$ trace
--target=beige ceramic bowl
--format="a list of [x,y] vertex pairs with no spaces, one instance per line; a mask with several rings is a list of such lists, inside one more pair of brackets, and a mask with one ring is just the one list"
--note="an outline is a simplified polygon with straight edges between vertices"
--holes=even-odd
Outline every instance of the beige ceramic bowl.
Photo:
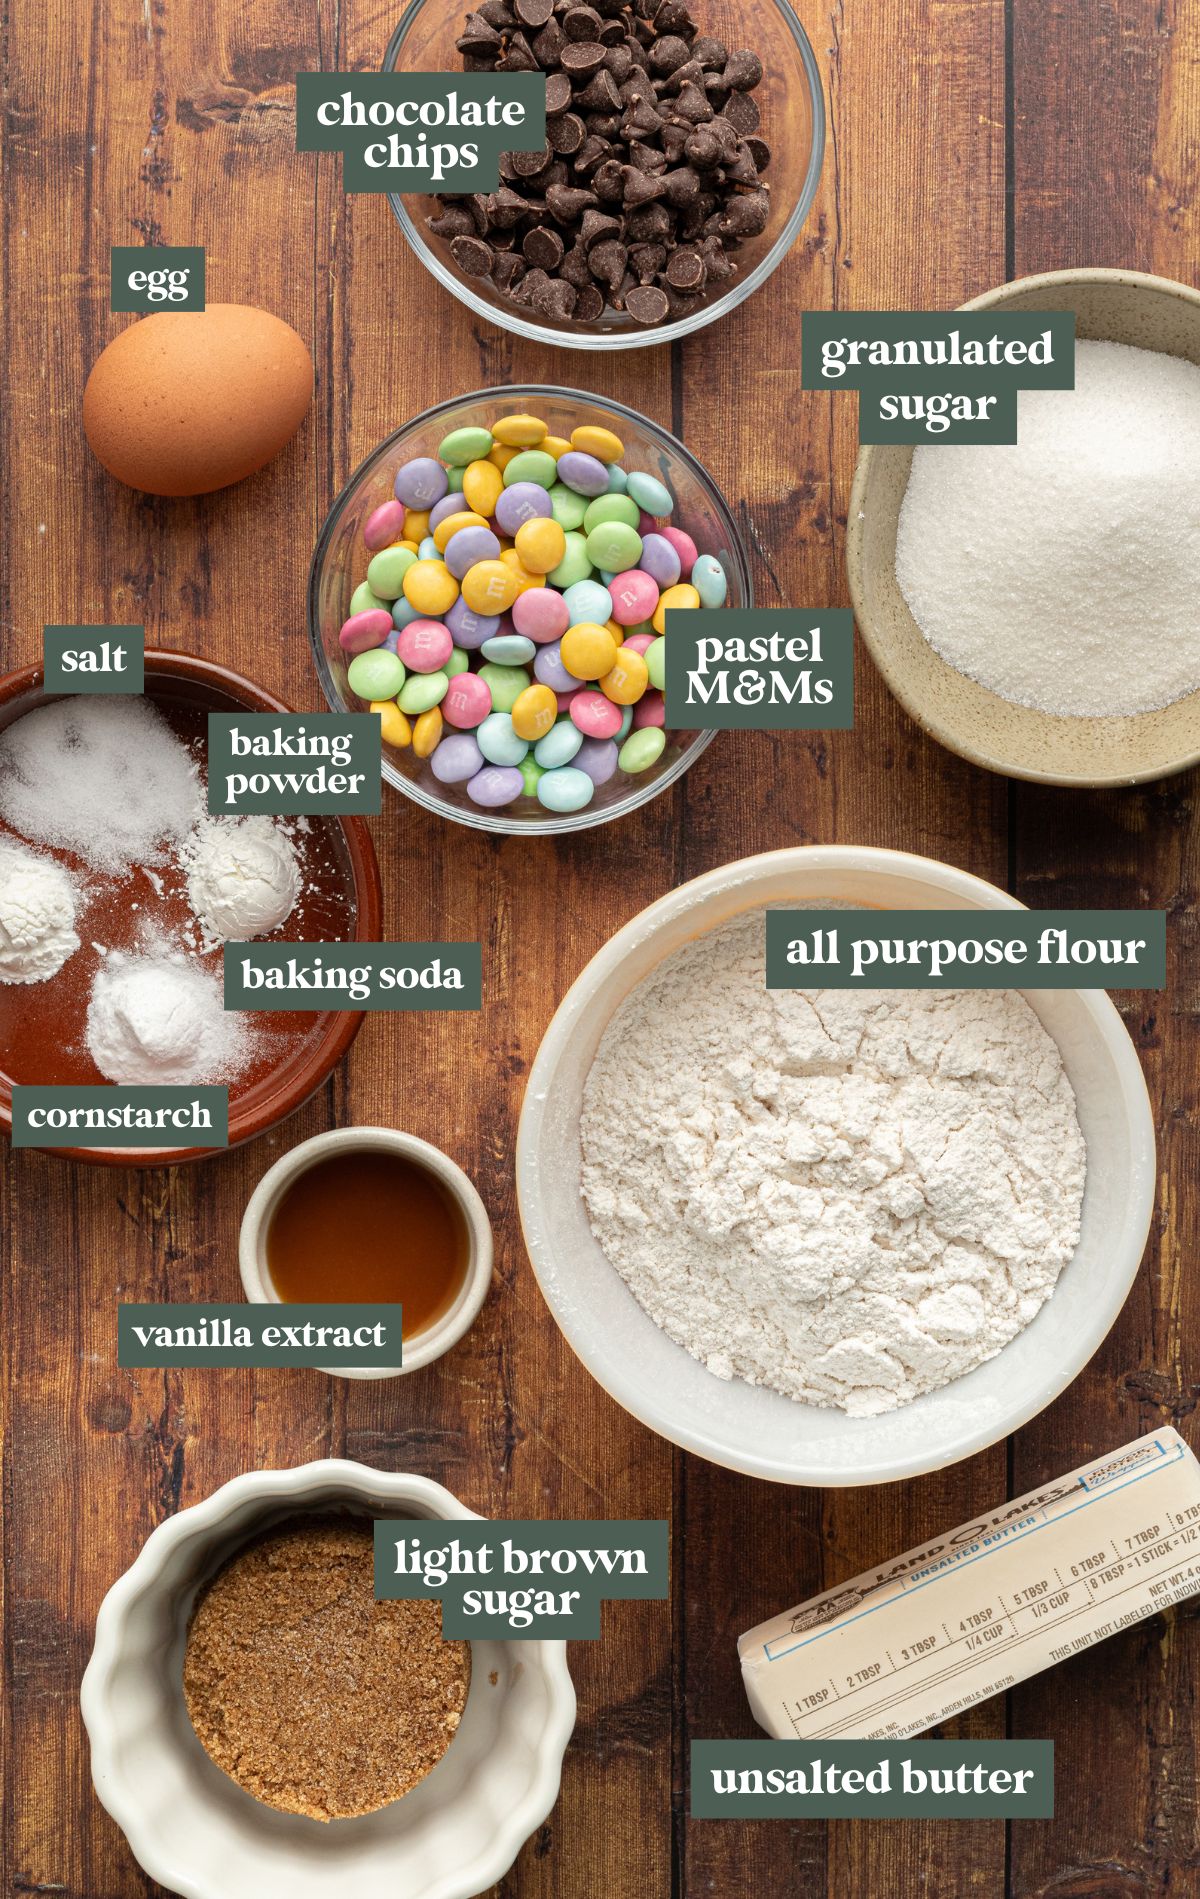
[[[850,500],[846,553],[849,588],[859,630],[888,685],[912,716],[943,745],[978,764],[1013,777],[1070,786],[1117,786],[1157,779],[1195,764],[1200,757],[1200,689],[1166,708],[1127,717],[1062,718],[1016,705],[962,674],[940,657],[922,634],[898,586],[895,573],[897,525],[914,452],[910,445],[865,446],[860,453]],[[962,307],[968,309],[1075,310],[1079,338],[1112,341],[1172,354],[1200,365],[1200,293],[1170,280],[1130,271],[1077,269],[1027,277],[993,290]]]
[[252,1303],[282,1303],[270,1276],[267,1259],[267,1238],[270,1222],[284,1192],[302,1171],[338,1152],[389,1152],[434,1175],[457,1205],[468,1230],[468,1258],[461,1288],[449,1309],[415,1335],[403,1339],[402,1366],[373,1369],[326,1368],[329,1375],[355,1379],[389,1378],[423,1368],[442,1356],[464,1336],[477,1317],[492,1282],[493,1240],[488,1213],[475,1187],[461,1168],[439,1149],[416,1137],[392,1128],[362,1126],[329,1131],[306,1140],[282,1155],[263,1176],[247,1205],[240,1230],[239,1266],[246,1297]]

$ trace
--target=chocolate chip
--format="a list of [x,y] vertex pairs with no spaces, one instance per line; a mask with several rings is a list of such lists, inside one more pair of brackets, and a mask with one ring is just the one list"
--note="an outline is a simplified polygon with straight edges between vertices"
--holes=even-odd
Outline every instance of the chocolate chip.
[[634,246],[629,253],[630,266],[641,283],[650,283],[666,267],[668,259],[668,253],[665,245],[658,243],[647,243]]
[[763,63],[756,53],[743,49],[730,53],[722,75],[724,82],[733,92],[746,92],[753,90],[761,83],[763,76]]
[[556,72],[549,75],[546,88],[546,111],[548,120],[567,111],[572,102],[573,90],[568,76],[560,72]]
[[576,6],[565,11],[562,17],[563,30],[570,41],[587,42],[595,39],[601,24],[601,15],[589,6]]
[[497,252],[493,260],[491,274],[497,288],[503,292],[509,291],[525,273],[526,266],[522,258],[514,252]]
[[728,58],[728,52],[723,42],[710,36],[698,35],[693,41],[691,47],[692,58],[706,71],[723,71]]
[[516,30],[509,41],[506,54],[497,64],[496,70],[509,72],[524,71],[538,71],[538,65],[530,44],[522,32]]
[[625,297],[625,309],[636,322],[647,327],[660,323],[669,311],[668,298],[661,288],[651,285],[632,288]]
[[737,195],[730,199],[723,215],[719,216],[718,229],[722,237],[735,236],[739,238],[760,234],[767,226],[770,208],[770,198],[766,190],[761,189]]
[[758,173],[764,172],[769,166],[771,157],[770,148],[761,138],[751,137],[745,141],[746,147],[750,152]]
[[758,130],[760,123],[760,115],[754,102],[745,92],[733,92],[724,107],[722,115],[743,137]]
[[552,273],[556,271],[562,262],[565,248],[562,236],[554,229],[544,226],[535,226],[527,232],[522,242],[522,251],[527,263]]
[[483,0],[477,13],[486,23],[500,31],[512,28],[515,24],[515,17],[505,0]]
[[753,156],[744,142],[737,147],[732,157],[727,159],[724,166],[725,181],[742,185],[752,185],[757,184],[758,172]]
[[506,185],[488,197],[486,207],[489,225],[493,230],[510,231],[526,213],[528,208],[526,199]]
[[586,249],[577,241],[566,254],[561,263],[559,274],[578,289],[592,284]]
[[622,219],[593,209],[587,209],[583,215],[580,233],[580,240],[588,252],[596,243],[621,235],[623,228]]
[[623,45],[625,35],[623,26],[620,20],[608,20],[601,24],[597,37],[600,44],[604,46],[607,51],[619,45]]
[[492,267],[493,253],[490,247],[479,238],[464,235],[455,237],[450,244],[451,253],[459,267],[467,276],[480,277],[489,275]]
[[583,147],[574,160],[574,169],[577,174],[590,176],[611,153],[611,146],[608,140],[592,134],[586,139]]
[[536,177],[550,162],[552,155],[548,147],[534,152],[517,151],[511,154],[513,172],[519,178],[528,179]]
[[633,242],[669,242],[675,233],[675,222],[672,212],[662,202],[655,202],[638,208],[631,212],[626,222],[626,234]]
[[662,0],[653,16],[653,22],[656,33],[662,35],[678,34],[690,41],[696,33],[695,21],[685,0]]
[[620,117],[615,114],[611,115],[591,114],[588,119],[589,131],[598,136],[604,137],[610,141],[618,137],[620,130]]
[[[570,42],[564,47],[561,58],[562,68],[575,80],[583,80],[601,68],[604,63],[606,49],[597,41]],[[572,17],[568,14],[567,21]]]
[[461,52],[486,51],[498,48],[502,45],[501,34],[479,13],[470,13],[467,17],[463,32],[456,42],[457,49]]
[[674,288],[683,292],[695,292],[703,286],[706,274],[705,262],[700,252],[695,249],[681,247],[670,256],[665,272],[668,283]]
[[574,318],[578,323],[594,324],[602,317],[605,307],[604,295],[595,284],[590,282],[579,290],[574,311]]
[[583,90],[578,94],[576,102],[578,108],[587,112],[611,113],[620,109],[622,103],[616,81],[605,67],[596,72]]
[[594,189],[601,202],[615,204],[623,202],[625,193],[625,168],[612,158],[608,158],[596,171],[593,178]]
[[682,152],[690,164],[701,170],[714,169],[721,160],[723,148],[720,140],[707,125],[697,129],[687,138]]
[[591,247],[588,253],[588,264],[592,275],[615,292],[620,285],[626,270],[628,255],[626,247],[615,238],[609,238]]
[[667,76],[686,63],[690,56],[690,47],[686,40],[676,35],[668,35],[656,40],[649,53],[648,65],[651,73],[659,77]]
[[450,206],[438,216],[429,220],[429,227],[437,236],[447,239],[471,235],[475,232],[474,221],[468,212],[457,206]]
[[618,87],[629,77],[633,66],[632,57],[623,39],[621,43],[608,47],[605,58],[605,68],[612,76]]
[[623,173],[623,198],[626,206],[632,207],[651,202],[662,196],[666,188],[666,179],[663,174],[649,173],[627,165]]
[[528,269],[517,285],[513,294],[516,300],[525,303],[533,303],[550,280],[546,272],[540,268]]
[[576,112],[566,112],[550,120],[547,126],[547,141],[553,151],[562,156],[570,156],[582,150],[587,135],[587,129],[583,120]]
[[586,188],[567,185],[554,185],[546,192],[546,205],[553,217],[561,223],[568,224],[581,217],[586,210],[596,205],[596,194]]
[[546,25],[553,13],[553,0],[513,0],[513,11],[523,26],[532,29],[538,29]]
[[[555,79],[566,78],[558,69],[562,51],[566,43],[566,37],[558,21],[552,18],[531,42],[532,49],[540,67]],[[547,113],[559,108],[551,108],[548,100]]]

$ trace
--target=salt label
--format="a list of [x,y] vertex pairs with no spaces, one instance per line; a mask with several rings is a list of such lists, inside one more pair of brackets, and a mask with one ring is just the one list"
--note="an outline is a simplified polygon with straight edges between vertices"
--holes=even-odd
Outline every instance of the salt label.
[[48,625],[44,627],[44,689],[47,694],[76,693],[141,694],[144,689],[144,626]]

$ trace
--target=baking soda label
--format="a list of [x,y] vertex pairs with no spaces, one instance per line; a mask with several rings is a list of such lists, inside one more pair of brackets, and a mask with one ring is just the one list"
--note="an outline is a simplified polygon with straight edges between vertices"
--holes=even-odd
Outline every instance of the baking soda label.
[[205,250],[197,246],[114,246],[111,250],[110,273],[110,307],[113,312],[148,314],[163,310],[178,311],[204,311],[206,287]]
[[667,725],[678,729],[845,730],[853,727],[853,615],[849,609],[718,609],[668,609],[666,614],[665,711]]
[[228,1146],[228,1090],[225,1086],[159,1085],[96,1085],[68,1086],[17,1085],[13,1087],[12,1138],[13,1147],[55,1148],[170,1149],[213,1148]]
[[343,182],[346,192],[437,193],[448,194],[496,191],[500,181],[499,165],[502,152],[541,152],[546,140],[546,73],[386,72],[310,72],[297,75],[296,150],[343,153]]
[[1018,440],[1018,391],[1023,388],[1074,388],[1075,312],[1003,310],[942,312],[805,312],[802,321],[802,386],[808,390],[856,390],[859,394],[859,434],[862,444],[902,443],[1013,444]]
[[1000,911],[894,910],[853,912],[853,921],[832,921],[829,910],[771,910],[766,913],[766,980],[768,989],[842,988],[847,989],[1163,989],[1166,979],[1166,920],[1164,911]]
[[482,1001],[482,950],[479,942],[271,942],[259,940],[224,944],[224,998],[226,1010],[261,1010],[478,1011]]
[[382,807],[381,720],[354,714],[266,713],[210,713],[208,721],[208,811],[213,815],[267,814],[288,816],[355,813],[378,814]]
[[44,690],[49,694],[141,694],[144,689],[144,627],[131,625],[48,625],[44,627]]
[[443,1635],[448,1639],[597,1639],[601,1633],[601,1604],[606,1600],[659,1600],[668,1597],[669,1539],[666,1521],[406,1520],[375,1523],[375,1593],[378,1600],[441,1599]]

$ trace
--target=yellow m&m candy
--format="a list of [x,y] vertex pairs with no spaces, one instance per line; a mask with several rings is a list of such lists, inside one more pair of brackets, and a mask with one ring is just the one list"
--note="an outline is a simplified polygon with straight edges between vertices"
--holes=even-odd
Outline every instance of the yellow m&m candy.
[[403,578],[404,597],[422,615],[437,619],[450,609],[459,595],[459,584],[441,560],[418,559],[407,570]]
[[440,741],[443,734],[443,716],[439,707],[435,706],[419,715],[415,720],[412,730],[412,742],[415,755],[420,758],[426,758],[430,756]]
[[566,553],[566,539],[562,526],[551,517],[537,517],[524,522],[517,530],[514,543],[515,550],[526,570],[536,574],[546,574],[559,565]]
[[518,593],[523,592],[531,587],[543,587],[546,583],[545,574],[531,570],[524,564],[514,542],[512,549],[502,549],[499,559],[506,566],[516,579]]
[[505,417],[493,424],[491,432],[495,441],[505,446],[524,448],[540,446],[548,432],[546,422],[525,412]]
[[468,569],[462,583],[462,595],[470,611],[483,615],[495,616],[507,611],[522,590],[520,580],[501,559],[480,561]]
[[570,439],[572,447],[578,452],[588,454],[605,463],[619,462],[625,454],[624,445],[618,436],[610,430],[596,425],[583,425],[573,431]]
[[509,463],[521,450],[514,446],[496,443],[486,459],[502,473]]
[[412,743],[413,733],[409,719],[392,700],[370,702],[370,710],[380,716],[382,738],[384,743],[403,749]]
[[697,609],[700,605],[700,596],[696,588],[686,583],[680,583],[666,589],[662,594],[652,616],[652,626],[660,635],[665,632],[665,616],[668,610],[677,609]]
[[511,716],[513,728],[518,737],[531,743],[541,739],[555,724],[558,710],[556,694],[549,686],[540,683],[531,685],[522,691],[512,705]]
[[560,652],[563,665],[575,678],[588,681],[601,679],[613,669],[618,651],[617,642],[605,626],[590,622],[582,622],[572,627],[561,637]]
[[464,473],[462,493],[469,508],[487,519],[492,516],[503,489],[502,471],[489,461],[480,460],[470,463]]
[[572,448],[569,439],[548,434],[537,445],[543,452],[552,455],[556,462]]
[[613,667],[599,679],[601,691],[612,703],[624,706],[634,704],[644,695],[650,681],[646,661],[636,649],[626,651],[623,647],[618,651]]
[[476,526],[487,528],[487,520],[475,511],[467,510],[443,517],[434,530],[433,535],[435,545],[440,553],[444,552],[452,536],[463,528]]
[[403,526],[403,538],[419,544],[429,533],[430,510],[422,510],[406,509]]

